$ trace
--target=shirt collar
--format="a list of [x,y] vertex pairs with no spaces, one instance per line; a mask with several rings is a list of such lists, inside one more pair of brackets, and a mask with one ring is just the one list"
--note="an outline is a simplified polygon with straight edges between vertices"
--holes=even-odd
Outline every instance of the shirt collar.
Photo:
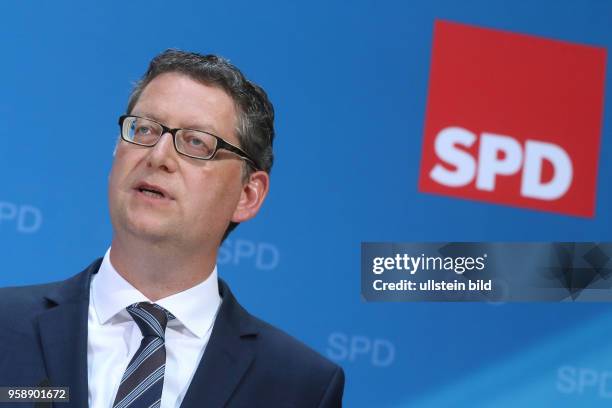
[[[207,279],[191,288],[154,302],[163,307],[175,316],[176,320],[169,322],[168,328],[180,323],[197,337],[202,338],[211,327],[216,315],[221,300],[218,289],[217,269],[216,265]],[[104,257],[98,272],[94,277],[91,286],[93,305],[100,324],[107,324],[114,317],[124,312],[126,307],[134,303],[151,301],[121,276],[110,262],[110,247]]]

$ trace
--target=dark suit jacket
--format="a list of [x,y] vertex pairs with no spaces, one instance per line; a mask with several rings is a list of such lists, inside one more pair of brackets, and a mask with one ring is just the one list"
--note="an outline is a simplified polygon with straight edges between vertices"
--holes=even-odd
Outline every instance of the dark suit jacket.
[[[219,287],[222,301],[209,342],[180,408],[211,407],[281,407],[285,408],[340,407],[344,384],[344,374],[342,369],[288,335],[251,315],[238,304],[226,283],[219,279]],[[99,258],[84,271],[64,281],[40,285],[0,289],[0,386],[38,386],[47,381],[52,386],[66,386],[70,388],[70,403],[55,403],[52,407],[67,408],[86,408],[88,400],[87,361],[87,327],[90,279],[98,270],[101,262]],[[14,407],[51,406],[17,403]],[[0,408],[10,406],[0,403]]]

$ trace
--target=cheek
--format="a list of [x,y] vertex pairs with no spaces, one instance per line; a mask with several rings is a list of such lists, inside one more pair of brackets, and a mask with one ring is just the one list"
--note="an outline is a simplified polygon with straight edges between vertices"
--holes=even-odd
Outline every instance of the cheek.
[[123,179],[138,166],[139,163],[143,161],[146,153],[146,150],[139,150],[126,145],[125,143],[120,143],[116,151],[111,171],[111,178],[119,179]]
[[109,194],[111,195],[118,189],[123,172],[122,169],[122,163],[120,159],[116,157],[113,163],[109,177]]
[[200,174],[188,184],[193,187],[189,190],[190,202],[195,208],[193,209],[199,217],[208,219],[213,218],[217,218],[224,221],[232,215],[240,198],[241,188],[240,180],[241,173],[229,170],[226,172],[211,174],[207,172],[201,172],[206,174]]
[[120,188],[119,175],[120,171],[116,163],[114,163],[109,176],[108,189],[108,195],[109,207],[112,213],[115,209],[115,207],[120,207],[120,194],[118,194]]
[[129,180],[127,180],[131,171],[132,166],[129,164],[134,162],[134,158],[131,158],[129,152],[124,148],[118,147],[112,166],[109,177],[109,196],[112,197],[117,196],[118,192],[124,189],[126,185],[129,185]]

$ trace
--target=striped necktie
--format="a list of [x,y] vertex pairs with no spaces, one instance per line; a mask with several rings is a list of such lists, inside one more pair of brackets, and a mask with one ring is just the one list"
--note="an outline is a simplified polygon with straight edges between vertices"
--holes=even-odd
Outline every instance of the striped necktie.
[[127,310],[139,327],[143,336],[140,347],[131,360],[122,378],[114,403],[112,408],[160,408],[166,355],[164,335],[167,322],[175,317],[173,315],[157,304],[141,302],[128,306]]

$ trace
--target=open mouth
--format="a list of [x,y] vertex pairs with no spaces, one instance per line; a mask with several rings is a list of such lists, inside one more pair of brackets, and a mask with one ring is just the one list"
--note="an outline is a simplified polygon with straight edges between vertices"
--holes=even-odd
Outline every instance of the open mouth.
[[148,197],[159,199],[173,199],[166,191],[161,188],[157,186],[146,183],[141,183],[135,187],[135,190],[139,192]]
[[144,195],[155,198],[165,198],[165,195],[161,192],[153,189],[147,188],[138,188],[137,190],[144,194]]

